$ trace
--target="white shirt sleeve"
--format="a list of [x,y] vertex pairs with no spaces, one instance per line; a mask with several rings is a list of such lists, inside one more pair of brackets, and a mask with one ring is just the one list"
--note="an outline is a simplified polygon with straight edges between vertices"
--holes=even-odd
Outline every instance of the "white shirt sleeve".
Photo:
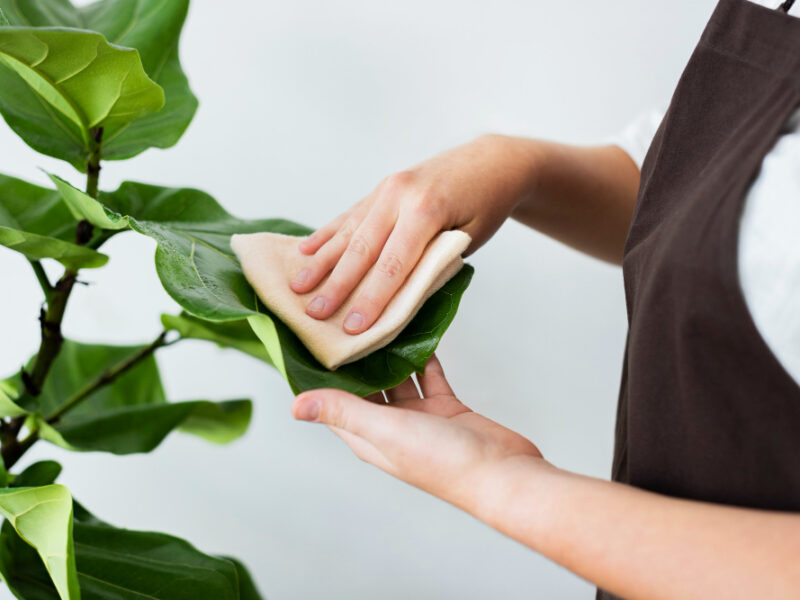
[[[800,384],[800,110],[790,119],[772,151],[765,158],[758,176],[747,192],[740,224],[738,258],[740,284],[747,306],[759,332],[769,348],[788,373]],[[608,141],[624,150],[640,168],[664,114],[660,111],[653,110],[638,117],[619,134]]]
[[764,160],[759,174],[749,190],[741,218],[739,238],[739,267],[740,283],[752,317],[764,340],[788,373],[800,384],[800,133],[797,129],[799,113],[795,113],[783,134]]
[[609,140],[610,144],[620,147],[631,157],[640,169],[653,139],[664,116],[664,111],[652,110],[640,115],[633,121],[619,134]]

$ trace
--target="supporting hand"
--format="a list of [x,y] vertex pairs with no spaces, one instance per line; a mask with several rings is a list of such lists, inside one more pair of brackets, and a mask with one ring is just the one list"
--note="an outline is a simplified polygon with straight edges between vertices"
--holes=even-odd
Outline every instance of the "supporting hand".
[[505,460],[515,457],[526,457],[545,463],[536,446],[518,434],[472,411],[457,399],[446,379],[439,361],[434,356],[426,366],[425,373],[418,378],[421,394],[412,378],[386,393],[390,404],[386,406],[381,395],[366,400],[339,390],[316,390],[301,394],[292,405],[292,412],[296,418],[325,424],[348,444],[358,457],[415,486],[467,510],[474,510],[478,480]]

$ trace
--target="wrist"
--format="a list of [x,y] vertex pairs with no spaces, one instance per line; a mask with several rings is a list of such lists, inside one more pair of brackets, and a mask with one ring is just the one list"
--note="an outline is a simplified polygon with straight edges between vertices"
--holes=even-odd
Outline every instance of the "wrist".
[[541,540],[545,538],[548,523],[553,521],[552,516],[558,509],[557,490],[559,486],[558,482],[571,474],[556,467],[544,459],[532,456],[519,455],[498,460],[484,465],[477,470],[469,503],[465,509],[471,514],[493,528],[516,539]]
[[512,201],[509,207],[509,215],[513,216],[519,205],[524,203],[534,195],[541,179],[546,160],[548,143],[535,139],[497,134],[487,134],[479,138],[497,157],[497,169],[509,187],[508,194]]

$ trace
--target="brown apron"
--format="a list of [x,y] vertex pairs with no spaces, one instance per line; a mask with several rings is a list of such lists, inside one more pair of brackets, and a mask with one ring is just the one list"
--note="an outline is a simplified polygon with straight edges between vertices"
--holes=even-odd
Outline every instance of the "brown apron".
[[[738,279],[738,244],[740,216],[748,189],[792,113],[800,104],[800,20],[785,13],[791,1],[775,11],[744,0],[720,1],[683,75],[643,165],[641,185],[623,261],[629,330],[618,410],[613,479],[661,494],[710,502],[775,510],[800,511],[800,387],[780,364],[759,333],[748,310]],[[611,599],[612,595],[599,591],[598,598]]]

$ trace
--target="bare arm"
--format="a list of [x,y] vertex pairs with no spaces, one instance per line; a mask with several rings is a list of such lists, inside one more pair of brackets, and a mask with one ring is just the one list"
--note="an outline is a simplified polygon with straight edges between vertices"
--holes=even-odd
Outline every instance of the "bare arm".
[[557,469],[545,463],[528,459],[512,459],[486,471],[486,485],[476,487],[475,514],[492,526],[601,587],[630,600],[737,598],[791,599],[800,594],[800,514],[752,510],[670,498],[623,485],[582,476]]
[[582,252],[613,263],[620,263],[639,187],[640,171],[628,154],[617,146],[589,147],[577,147],[541,141],[518,139],[514,143],[519,145],[520,151],[527,146],[534,175],[531,184],[512,212],[513,218]]
[[564,471],[545,461],[534,444],[510,430],[468,409],[455,396],[435,358],[419,378],[421,395],[411,381],[386,392],[392,406],[382,406],[337,390],[317,390],[300,395],[292,407],[296,418],[327,424],[360,458],[421,489],[442,498],[597,585],[627,600],[796,599],[800,590],[800,514],[762,511],[672,498]]
[[354,307],[343,325],[348,333],[359,334],[373,324],[408,275],[433,237],[443,230],[462,229],[474,239],[467,252],[473,252],[486,242],[509,216],[578,249],[605,260],[619,263],[638,187],[639,171],[630,158],[618,147],[582,148],[523,138],[488,135],[437,156],[414,167],[387,177],[371,194],[299,244],[299,251],[308,257],[290,284],[295,293],[315,292],[306,311],[314,318],[325,319],[334,313],[364,277],[369,279],[368,291],[354,301]]

